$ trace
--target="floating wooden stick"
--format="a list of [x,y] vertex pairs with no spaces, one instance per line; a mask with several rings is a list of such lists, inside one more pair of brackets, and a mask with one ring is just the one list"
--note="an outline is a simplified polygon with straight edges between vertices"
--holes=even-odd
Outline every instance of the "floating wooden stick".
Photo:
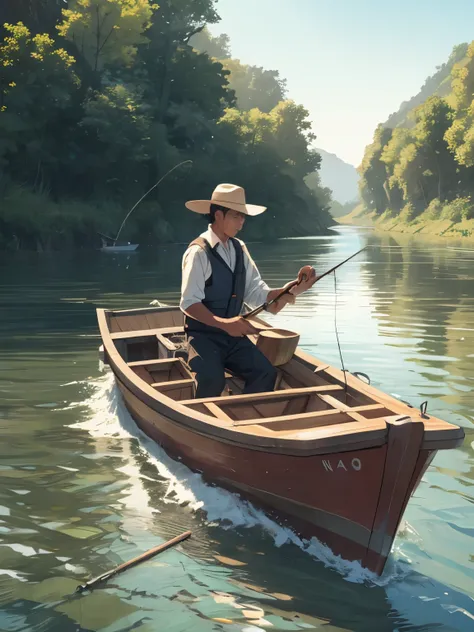
[[180,535],[164,543],[157,546],[130,560],[99,576],[76,588],[76,592],[81,592],[92,589],[98,584],[109,579],[121,572],[144,561],[169,548],[190,537],[192,532],[190,531],[186,531]]

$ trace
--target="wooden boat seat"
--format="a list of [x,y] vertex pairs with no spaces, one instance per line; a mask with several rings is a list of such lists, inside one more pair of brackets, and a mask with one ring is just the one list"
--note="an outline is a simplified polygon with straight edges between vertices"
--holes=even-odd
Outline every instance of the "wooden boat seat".
[[[343,387],[339,385],[327,385],[325,386],[316,386],[292,389],[291,391],[286,390],[278,391],[270,391],[250,394],[234,395],[230,401],[225,400],[223,403],[227,404],[232,401],[233,404],[238,403],[244,403],[256,401],[285,399],[313,393],[328,392],[336,390],[343,390]],[[182,401],[182,405],[190,405],[204,403],[204,404],[211,403],[218,404],[224,399],[221,397],[212,397],[210,398],[199,398]]]
[[146,367],[150,369],[156,366],[157,368],[166,366],[174,363],[178,363],[185,364],[181,358],[168,358],[160,359],[156,358],[156,359],[143,360],[128,362],[127,365],[132,368],[137,367]]
[[114,340],[123,340],[141,338],[146,338],[151,336],[182,333],[184,330],[183,326],[175,326],[173,327],[169,327],[150,329],[127,331],[116,332],[110,334],[113,341]]

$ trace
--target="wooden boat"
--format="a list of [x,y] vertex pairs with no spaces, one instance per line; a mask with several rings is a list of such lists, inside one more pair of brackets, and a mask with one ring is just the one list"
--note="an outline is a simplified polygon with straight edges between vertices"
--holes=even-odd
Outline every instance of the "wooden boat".
[[101,240],[101,246],[100,251],[113,254],[121,254],[119,253],[129,254],[135,252],[138,248],[139,244],[135,244],[128,242],[127,243],[121,242],[119,243],[116,238],[111,237],[101,233],[98,234]]
[[[339,370],[297,348],[290,360],[279,366],[275,391],[250,395],[242,394],[243,382],[227,372],[227,386],[221,397],[196,399],[193,375],[185,361],[183,315],[176,307],[153,307],[143,309],[119,311],[98,310],[98,321],[106,359],[112,370],[128,410],[139,427],[172,455],[180,457],[191,468],[202,473],[206,479],[238,492],[293,529],[304,538],[316,537],[345,559],[360,561],[363,566],[378,574],[382,572],[407,503],[437,451],[456,447],[463,442],[464,433],[461,428],[426,414],[377,390],[351,374]],[[265,321],[254,319],[262,327]]]
[[107,253],[118,254],[122,253],[129,254],[136,251],[139,245],[140,244],[124,244],[120,245],[103,245],[100,250]]

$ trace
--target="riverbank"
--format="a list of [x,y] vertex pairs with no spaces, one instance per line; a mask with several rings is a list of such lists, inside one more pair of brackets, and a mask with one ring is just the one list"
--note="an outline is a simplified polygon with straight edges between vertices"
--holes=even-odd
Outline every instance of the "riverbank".
[[[121,204],[110,200],[86,201],[71,198],[55,201],[46,193],[32,191],[26,187],[12,184],[0,198],[0,251],[13,251],[22,250],[42,252],[76,250],[101,248],[101,235],[115,236],[124,219],[135,201],[131,196]],[[203,230],[207,220],[202,216],[186,211],[183,200],[178,198],[164,205],[155,200],[145,200],[127,221],[121,234],[122,241],[154,246],[191,240]],[[302,217],[293,218],[288,207],[283,208],[272,205],[273,214],[268,213],[256,222],[250,222],[246,225],[243,239],[247,241],[270,242],[280,238],[328,235],[333,220],[327,212],[323,217],[318,214],[318,207],[307,205],[309,213],[302,222]]]
[[426,217],[425,213],[420,215],[409,223],[402,221],[399,216],[390,216],[387,212],[379,216],[374,212],[367,212],[363,205],[359,205],[350,213],[335,220],[340,224],[374,228],[378,231],[402,233],[413,235],[421,235],[428,238],[439,238],[439,237],[456,239],[471,243],[474,243],[474,219],[462,220],[458,222],[454,222],[449,219],[433,219]]

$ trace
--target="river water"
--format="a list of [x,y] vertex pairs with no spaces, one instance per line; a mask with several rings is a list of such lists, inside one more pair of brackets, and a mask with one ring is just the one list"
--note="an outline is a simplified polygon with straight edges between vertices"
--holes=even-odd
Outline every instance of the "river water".
[[[154,297],[171,304],[179,300],[180,260],[185,245],[166,246],[124,257],[94,253],[42,254],[0,254],[0,631],[171,631],[346,630],[365,632],[432,630],[439,632],[474,630],[474,249],[449,243],[431,243],[399,236],[379,236],[347,227],[336,230],[330,237],[284,240],[272,245],[250,244],[252,253],[269,285],[278,286],[294,277],[301,264],[312,263],[320,273],[365,245],[369,248],[337,272],[335,293],[334,277],[328,277],[272,321],[301,333],[302,348],[340,367],[335,334],[335,315],[345,368],[368,372],[374,385],[417,406],[428,400],[428,412],[464,426],[467,439],[459,449],[438,454],[411,500],[384,575],[377,579],[357,565],[343,562],[318,542],[304,543],[237,496],[210,486],[139,433],[122,405],[109,371],[99,363],[95,307],[122,308],[146,306]],[[106,586],[82,597],[70,597],[78,584],[190,528],[192,539],[109,581]]]

